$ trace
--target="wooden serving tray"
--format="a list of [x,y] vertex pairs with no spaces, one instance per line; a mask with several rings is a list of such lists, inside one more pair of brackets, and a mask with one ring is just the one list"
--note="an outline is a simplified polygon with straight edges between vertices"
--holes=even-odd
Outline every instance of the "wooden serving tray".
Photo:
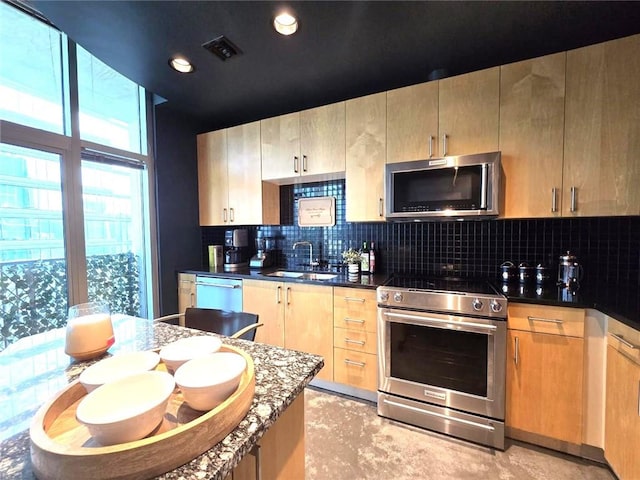
[[[170,398],[162,423],[148,436],[140,440],[109,446],[99,445],[90,435],[87,427],[77,421],[75,415],[77,405],[87,393],[78,380],[71,383],[54,398],[39,409],[32,422],[30,429],[32,468],[39,480],[70,479],[94,480],[121,479],[143,479],[160,475],[188,462],[213,447],[232,431],[245,416],[251,404],[255,389],[254,361],[246,352],[228,345],[223,345],[220,350],[238,353],[246,359],[247,366],[236,391],[218,407],[206,412],[193,410],[185,402],[177,385]],[[155,370],[167,370],[161,362]]]

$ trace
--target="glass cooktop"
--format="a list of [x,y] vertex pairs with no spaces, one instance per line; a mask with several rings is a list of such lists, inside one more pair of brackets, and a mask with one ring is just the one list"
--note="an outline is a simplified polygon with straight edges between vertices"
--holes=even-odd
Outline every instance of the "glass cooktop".
[[391,278],[385,285],[387,287],[426,291],[457,292],[469,294],[488,295],[493,295],[498,294],[488,281],[481,279],[450,277],[426,277],[404,276],[398,275]]

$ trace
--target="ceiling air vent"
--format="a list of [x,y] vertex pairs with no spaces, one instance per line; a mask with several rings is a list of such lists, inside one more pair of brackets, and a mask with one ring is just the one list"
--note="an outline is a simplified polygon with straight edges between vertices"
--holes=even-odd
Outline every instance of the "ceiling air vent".
[[233,56],[237,55],[242,53],[242,51],[228,39],[223,35],[222,35],[202,45],[205,49],[218,56],[221,60],[225,61]]

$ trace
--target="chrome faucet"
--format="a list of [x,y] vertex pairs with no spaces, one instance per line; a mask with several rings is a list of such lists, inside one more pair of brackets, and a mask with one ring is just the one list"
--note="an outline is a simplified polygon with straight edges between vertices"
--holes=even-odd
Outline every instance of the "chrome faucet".
[[310,241],[300,241],[299,242],[295,242],[293,245],[293,249],[295,252],[296,247],[301,246],[309,246],[309,266],[311,267],[316,266],[320,263],[318,262],[313,260],[313,247]]

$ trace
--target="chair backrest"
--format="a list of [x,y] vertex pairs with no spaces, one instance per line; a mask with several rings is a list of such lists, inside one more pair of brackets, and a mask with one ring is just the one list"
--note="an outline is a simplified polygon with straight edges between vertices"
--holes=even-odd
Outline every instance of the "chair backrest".
[[[206,308],[187,308],[185,312],[184,319],[185,327],[197,329],[229,336],[250,325],[258,323],[259,315],[245,312],[235,312],[223,310]],[[253,341],[255,337],[256,328],[254,328],[239,337],[243,339]]]

